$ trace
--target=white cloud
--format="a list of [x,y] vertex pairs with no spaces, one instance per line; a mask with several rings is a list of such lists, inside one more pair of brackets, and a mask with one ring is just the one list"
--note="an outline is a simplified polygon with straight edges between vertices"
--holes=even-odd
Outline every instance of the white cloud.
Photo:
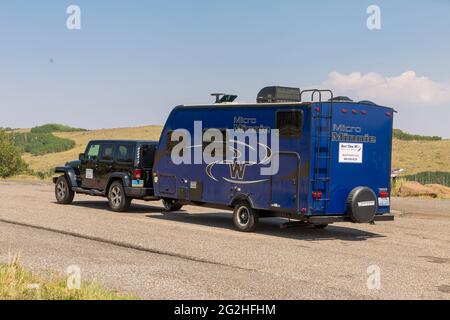
[[437,82],[425,77],[418,77],[414,71],[408,71],[397,76],[389,77],[385,77],[377,73],[372,72],[365,74],[359,72],[355,72],[348,74],[344,74],[336,72],[331,72],[328,76],[325,85],[332,88],[336,95],[347,95],[354,99],[372,100],[377,103],[383,104],[400,105],[442,105],[450,102],[450,82]]

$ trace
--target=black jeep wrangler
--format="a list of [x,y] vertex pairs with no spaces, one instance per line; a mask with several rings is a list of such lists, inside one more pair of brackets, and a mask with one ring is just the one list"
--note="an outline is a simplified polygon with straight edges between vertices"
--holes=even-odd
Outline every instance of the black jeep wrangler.
[[[63,174],[53,178],[55,185],[55,194],[57,202],[61,204],[70,204],[73,200],[75,193],[79,193],[97,196],[103,196],[108,198],[110,208],[114,211],[126,211],[129,207],[132,199],[140,199],[150,201],[160,199],[154,196],[152,173],[153,161],[158,142],[154,141],[103,140],[96,140],[88,143],[85,153],[79,154],[79,160],[68,162],[65,166],[56,168],[54,172]],[[167,210],[177,210],[181,208],[180,204],[166,202],[163,203]]]

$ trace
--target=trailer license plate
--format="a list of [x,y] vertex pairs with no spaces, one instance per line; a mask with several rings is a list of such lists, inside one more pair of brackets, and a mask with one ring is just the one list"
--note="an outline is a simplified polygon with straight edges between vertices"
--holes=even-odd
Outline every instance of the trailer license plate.
[[389,206],[390,204],[390,198],[378,198],[378,202],[379,206]]

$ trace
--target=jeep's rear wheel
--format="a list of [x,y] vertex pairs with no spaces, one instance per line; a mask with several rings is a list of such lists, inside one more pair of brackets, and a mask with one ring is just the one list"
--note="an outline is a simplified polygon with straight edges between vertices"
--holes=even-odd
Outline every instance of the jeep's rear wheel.
[[108,194],[109,205],[112,211],[119,212],[123,212],[128,210],[130,206],[132,198],[126,196],[122,183],[120,181],[116,181],[111,184]]
[[164,207],[166,211],[170,212],[173,211],[177,211],[181,209],[182,208],[182,204],[180,204],[177,200],[164,198],[162,201]]
[[56,199],[59,204],[68,204],[72,203],[73,200],[75,195],[75,192],[71,190],[70,186],[66,177],[64,176],[60,176],[57,180],[55,186],[55,195]]

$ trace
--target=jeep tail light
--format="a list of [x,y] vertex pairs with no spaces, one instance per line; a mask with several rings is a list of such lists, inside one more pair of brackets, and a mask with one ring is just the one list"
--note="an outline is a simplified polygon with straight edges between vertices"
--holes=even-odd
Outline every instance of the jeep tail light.
[[382,198],[388,198],[389,196],[389,195],[388,191],[380,191],[379,193],[379,197]]
[[133,170],[133,179],[137,180],[141,180],[142,178],[142,170],[140,169],[137,169]]
[[317,200],[322,198],[322,192],[320,191],[314,191],[312,194],[314,200]]

